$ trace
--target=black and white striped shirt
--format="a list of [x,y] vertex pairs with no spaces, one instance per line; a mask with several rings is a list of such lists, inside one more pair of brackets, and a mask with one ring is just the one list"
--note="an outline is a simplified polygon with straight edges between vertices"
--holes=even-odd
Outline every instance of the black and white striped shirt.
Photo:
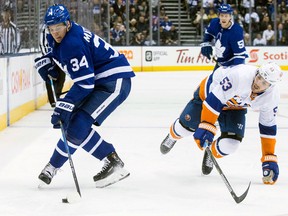
[[14,23],[10,21],[8,26],[6,26],[0,25],[0,52],[1,54],[5,54],[18,53],[20,49],[20,32],[19,30]]
[[40,38],[39,42],[40,40],[39,46],[42,53],[42,55],[46,55],[48,53],[52,51],[52,48],[49,46],[47,38],[47,35],[50,34],[48,30],[45,26],[44,24],[43,26],[40,33]]

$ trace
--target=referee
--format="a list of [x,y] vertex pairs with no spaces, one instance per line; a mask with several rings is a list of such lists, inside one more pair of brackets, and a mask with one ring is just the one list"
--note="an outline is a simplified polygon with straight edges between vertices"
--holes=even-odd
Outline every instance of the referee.
[[[40,44],[39,44],[42,54],[42,55],[46,55],[48,53],[52,51],[52,49],[49,45],[47,39],[47,35],[50,34],[47,28],[43,25],[40,35]],[[56,95],[57,99],[59,98],[62,92],[63,87],[65,80],[66,74],[56,65],[55,69],[57,70],[59,75],[58,74],[57,80],[53,80],[55,88]],[[51,85],[49,80],[45,82],[47,91],[48,99],[51,106],[51,107],[55,107],[56,102],[54,99]]]

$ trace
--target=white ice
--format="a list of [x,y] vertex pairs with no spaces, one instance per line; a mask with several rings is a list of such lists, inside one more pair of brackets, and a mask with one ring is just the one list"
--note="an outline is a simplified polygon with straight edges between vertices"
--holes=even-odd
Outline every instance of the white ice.
[[0,216],[59,216],[63,215],[76,216],[163,216],[206,215],[221,216],[226,215],[281,216],[288,215],[288,169],[287,121],[288,116],[287,73],[281,84],[281,103],[279,107],[277,153],[279,161],[280,171],[279,179],[275,185],[264,185],[261,179],[262,175],[261,164],[261,148],[258,130],[258,113],[249,110],[245,138],[236,153],[218,161],[227,178],[238,196],[244,192],[251,180],[251,188],[245,200],[239,204],[235,203],[221,178],[215,169],[209,176],[201,176],[201,165],[203,153],[198,149],[192,137],[187,137],[179,141],[168,155],[162,155],[159,150],[160,144],[167,134],[170,125],[178,116],[186,104],[192,96],[194,90],[207,72],[161,72],[157,73],[138,73],[134,80],[131,95],[118,110],[113,113],[101,127],[97,129],[104,139],[114,144],[119,155],[125,163],[126,169],[131,172],[130,177],[118,183],[103,189],[95,188],[92,177],[101,169],[102,163],[93,158],[80,148],[72,157],[83,197],[80,202],[72,204],[63,204],[60,200],[76,190],[68,161],[53,179],[51,185],[38,189],[38,175],[48,161],[61,134],[60,130],[52,129],[50,122],[51,108],[47,105],[25,117],[15,124],[0,132]]

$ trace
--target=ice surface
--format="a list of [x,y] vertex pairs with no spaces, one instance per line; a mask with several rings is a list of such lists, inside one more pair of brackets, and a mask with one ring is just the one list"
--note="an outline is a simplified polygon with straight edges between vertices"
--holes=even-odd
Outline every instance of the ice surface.
[[114,144],[120,157],[126,164],[126,168],[132,174],[127,179],[103,189],[96,189],[92,177],[102,168],[102,163],[93,158],[80,148],[73,156],[72,155],[82,194],[82,201],[72,204],[63,204],[61,199],[76,191],[68,161],[53,179],[51,185],[38,189],[38,175],[48,161],[61,134],[60,130],[52,129],[50,122],[51,108],[47,105],[25,117],[8,128],[0,132],[0,216],[60,216],[65,215],[74,216],[167,216],[206,215],[221,216],[226,215],[281,216],[288,215],[288,168],[287,123],[288,118],[287,73],[281,83],[282,99],[279,107],[277,153],[279,161],[280,173],[278,182],[274,185],[264,185],[261,179],[262,175],[260,159],[261,155],[261,148],[258,130],[258,113],[250,111],[247,116],[247,124],[246,135],[240,147],[236,153],[218,161],[227,178],[238,196],[246,190],[248,183],[252,180],[251,188],[245,200],[239,204],[235,203],[217,171],[213,170],[210,176],[201,176],[201,164],[203,152],[198,149],[194,142],[192,137],[185,138],[176,143],[175,147],[166,156],[160,153],[160,144],[167,134],[170,125],[178,116],[192,95],[194,90],[207,72],[161,72],[157,73],[138,73],[134,79],[132,93],[126,102],[108,118],[101,127],[97,129],[104,139]]

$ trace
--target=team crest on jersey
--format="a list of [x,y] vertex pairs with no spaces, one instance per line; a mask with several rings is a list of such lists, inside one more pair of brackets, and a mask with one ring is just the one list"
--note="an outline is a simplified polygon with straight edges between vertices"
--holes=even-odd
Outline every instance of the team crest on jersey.
[[246,103],[243,103],[243,101],[241,97],[237,95],[235,95],[235,96],[227,101],[226,104],[228,107],[249,107],[250,105]]
[[216,50],[216,56],[219,58],[223,58],[223,53],[224,53],[226,48],[223,46],[222,45],[221,41],[219,40],[217,40],[215,44],[215,50],[216,48],[215,52]]
[[68,74],[67,65],[62,65],[57,59],[53,58],[54,62],[58,65],[61,70],[67,74]]

